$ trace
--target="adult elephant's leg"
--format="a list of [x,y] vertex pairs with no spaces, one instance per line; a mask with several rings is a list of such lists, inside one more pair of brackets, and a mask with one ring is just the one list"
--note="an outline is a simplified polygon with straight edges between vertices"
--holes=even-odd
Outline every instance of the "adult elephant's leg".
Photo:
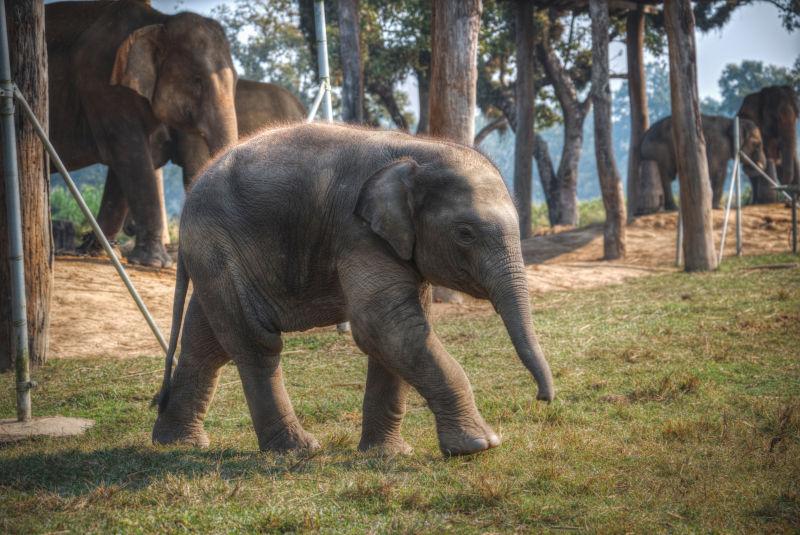
[[373,448],[377,448],[389,454],[397,453],[404,454],[410,453],[412,449],[404,440],[400,433],[401,424],[406,411],[406,402],[409,386],[403,379],[383,366],[377,358],[371,356],[369,360],[366,386],[363,407],[362,432],[359,449],[363,451]]
[[658,168],[663,190],[664,198],[664,207],[666,211],[673,211],[677,210],[677,205],[675,202],[672,192],[672,182],[675,178],[676,173],[674,167],[663,162],[658,162]]
[[120,185],[137,226],[136,243],[133,249],[127,256],[129,262],[155,267],[168,267],[172,262],[162,242],[163,228],[159,200],[159,194],[155,172],[149,154],[132,154],[119,155],[117,166],[115,166]]
[[[104,187],[102,199],[97,217],[97,221],[106,238],[112,241],[122,229],[128,209],[128,205],[119,183],[119,179],[113,169],[109,167]],[[94,256],[104,254],[98,238],[91,233],[84,237],[83,243],[78,249],[80,253],[87,254]]]
[[709,172],[711,180],[712,194],[712,208],[716,209],[720,208],[722,198],[724,190],[725,176],[727,165],[727,160],[723,165],[715,164],[710,164],[709,168]]
[[473,453],[499,445],[500,439],[483,419],[476,408],[471,386],[461,366],[450,356],[432,330],[419,295],[419,282],[412,273],[392,260],[375,258],[376,254],[349,254],[340,268],[342,287],[348,297],[348,311],[355,341],[363,351],[380,361],[381,365],[410,384],[424,397],[435,416],[440,447],[444,453],[452,455]]
[[209,441],[203,427],[203,422],[216,389],[221,367],[230,360],[216,338],[197,298],[192,296],[185,316],[181,346],[181,351],[173,377],[166,409],[158,416],[153,429],[152,438],[154,443],[163,444],[180,442],[202,447],[208,446]]

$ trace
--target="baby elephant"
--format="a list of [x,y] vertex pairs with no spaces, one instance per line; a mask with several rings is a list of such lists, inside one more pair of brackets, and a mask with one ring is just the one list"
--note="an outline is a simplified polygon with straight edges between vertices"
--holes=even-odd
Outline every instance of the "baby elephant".
[[[713,196],[711,205],[719,209],[726,177],[728,161],[736,157],[733,142],[733,119],[720,116],[702,115],[703,132],[706,144],[706,153]],[[670,211],[678,209],[672,194],[671,182],[676,178],[677,166],[671,127],[671,116],[667,116],[654,124],[646,131],[641,141],[640,154],[642,160],[654,160],[657,164],[663,189],[666,210]],[[762,143],[761,132],[755,123],[746,119],[740,119],[740,145],[742,150],[757,164],[763,169],[766,164]],[[751,168],[743,163],[745,171]]]
[[[478,413],[468,378],[432,330],[430,319],[430,283],[489,299],[502,318],[519,357],[538,382],[538,400],[553,400],[552,374],[532,328],[530,303],[515,207],[496,167],[471,148],[443,141],[420,139],[401,133],[327,124],[309,124],[270,129],[227,151],[205,170],[187,197],[181,221],[180,244],[171,336],[153,441],[160,444],[182,442],[200,446],[209,444],[202,425],[222,366],[231,359],[238,368],[260,449],[280,451],[320,447],[314,437],[302,428],[285,390],[280,361],[281,333],[350,321],[355,342],[368,356],[360,449],[379,448],[391,453],[408,453],[411,449],[399,434],[410,384],[424,397],[435,416],[440,449],[447,455],[467,454],[498,446],[501,440]],[[194,286],[185,319],[180,356],[173,377],[171,370],[182,319],[188,281]]]

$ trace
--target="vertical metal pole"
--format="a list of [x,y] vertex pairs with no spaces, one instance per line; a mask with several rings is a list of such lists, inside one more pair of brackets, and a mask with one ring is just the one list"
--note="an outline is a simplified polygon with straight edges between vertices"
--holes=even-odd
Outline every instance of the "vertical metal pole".
[[798,195],[798,191],[795,189],[791,196],[792,198],[791,222],[792,224],[792,253],[796,255],[798,252],[798,240],[797,213]]
[[682,261],[683,235],[683,230],[682,211],[679,204],[679,207],[677,217],[677,233],[676,244],[675,261],[675,265],[679,267],[681,265]]
[[332,122],[332,115],[331,92],[326,33],[326,26],[324,4],[324,0],[316,0],[314,5],[315,21],[315,29],[317,44],[318,65],[320,81],[325,91],[323,102],[323,113],[326,121]]
[[[742,224],[741,201],[741,170],[739,165],[735,165],[735,171],[733,179],[735,180],[736,208],[736,256],[742,256]],[[734,119],[734,144],[737,163],[739,161],[740,141],[739,118],[737,115]]]
[[17,417],[19,421],[26,421],[31,419],[31,399],[30,390],[32,385],[30,379],[26,302],[19,180],[14,119],[14,95],[11,74],[5,7],[5,3],[0,0],[0,91],[0,115],[2,119],[3,139],[3,154],[7,219],[9,238],[9,257],[11,284],[12,318],[13,322],[16,377]]

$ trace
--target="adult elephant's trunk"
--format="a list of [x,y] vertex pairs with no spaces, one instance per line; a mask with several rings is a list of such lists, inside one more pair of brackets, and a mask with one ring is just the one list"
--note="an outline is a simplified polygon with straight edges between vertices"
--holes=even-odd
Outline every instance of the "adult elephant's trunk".
[[513,261],[503,262],[503,266],[492,271],[493,284],[487,285],[490,290],[490,298],[495,308],[502,318],[519,358],[534,377],[538,386],[537,400],[553,401],[555,395],[552,376],[549,365],[539,344],[533,329],[527,280],[521,253],[513,254]]
[[226,147],[235,143],[238,139],[236,114],[227,114],[215,124],[219,126],[209,130],[205,136],[195,133],[178,133],[178,163],[182,166],[184,174],[184,186],[187,192],[197,175],[210,160],[214,156]]

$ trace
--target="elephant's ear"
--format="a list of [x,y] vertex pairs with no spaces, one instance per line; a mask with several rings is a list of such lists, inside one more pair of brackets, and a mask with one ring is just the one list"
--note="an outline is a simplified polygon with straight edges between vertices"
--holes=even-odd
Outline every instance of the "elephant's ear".
[[118,48],[110,80],[110,85],[120,85],[130,88],[151,101],[155,90],[158,72],[158,66],[159,44],[163,38],[164,26],[160,24],[152,24],[133,31]]
[[412,218],[413,211],[411,189],[413,178],[419,166],[412,159],[404,159],[395,162],[382,169],[369,178],[360,191],[355,213],[369,223],[372,231],[387,241],[402,259],[408,260],[412,258],[415,239],[415,233]]

